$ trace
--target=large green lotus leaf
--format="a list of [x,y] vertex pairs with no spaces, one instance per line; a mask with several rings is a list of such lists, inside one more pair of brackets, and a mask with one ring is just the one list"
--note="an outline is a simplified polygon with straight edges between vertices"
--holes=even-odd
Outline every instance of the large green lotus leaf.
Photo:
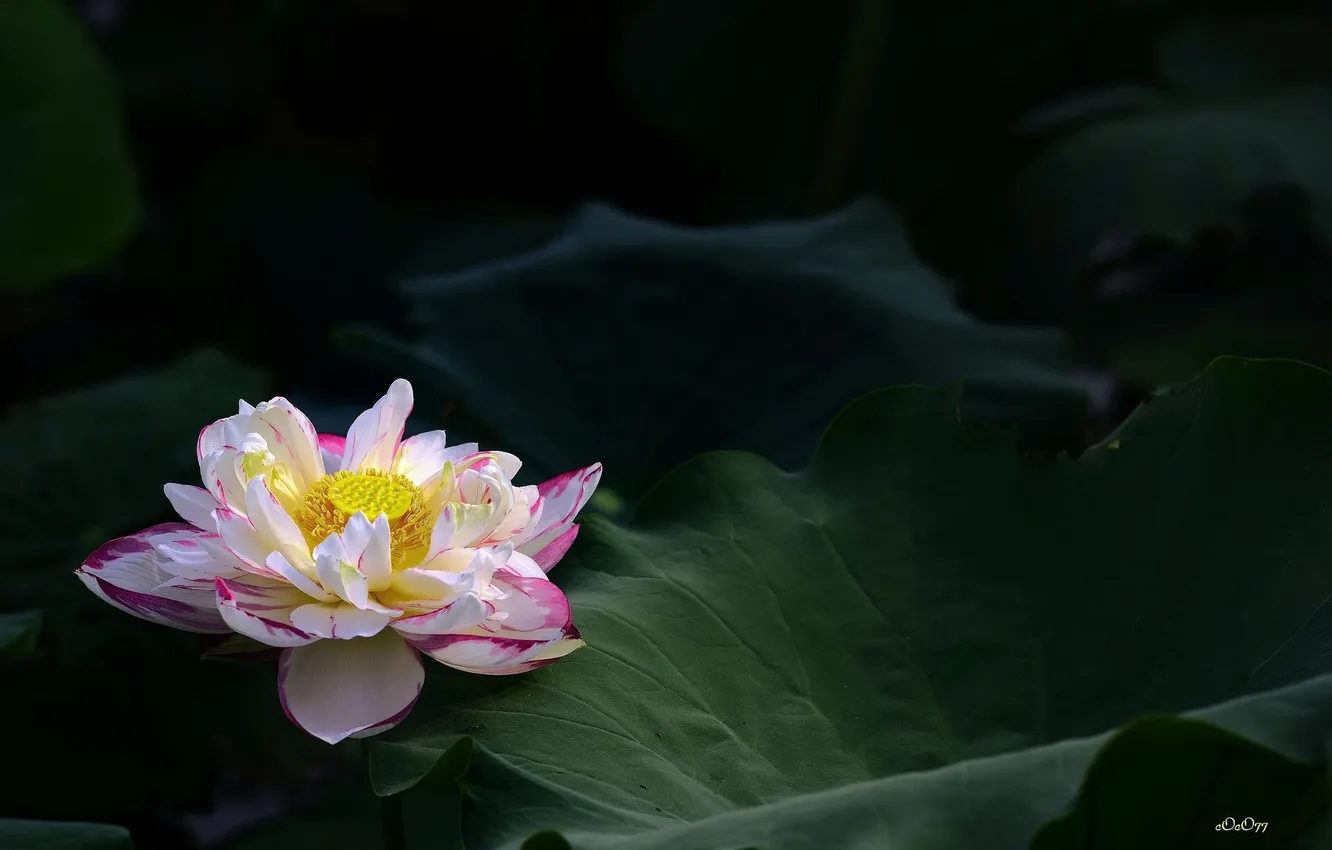
[[702,451],[732,448],[759,452],[787,469],[805,463],[825,424],[850,400],[880,386],[973,379],[965,414],[977,420],[1023,423],[1025,435],[1058,439],[1081,428],[1086,395],[1063,371],[1063,339],[1052,331],[984,326],[955,308],[945,283],[915,260],[897,217],[877,202],[863,201],[824,219],[708,229],[686,228],[638,218],[602,205],[590,205],[574,216],[563,235],[540,250],[450,274],[414,279],[403,285],[421,332],[416,340],[389,353],[396,369],[439,395],[451,395],[468,414],[488,423],[506,448],[523,456],[533,480],[598,460],[605,464],[608,484],[633,500],[672,466]]
[[125,142],[113,79],[68,5],[57,0],[8,0],[0,5],[0,289],[17,290],[30,288],[57,276],[88,270],[109,261],[136,224],[139,210],[135,172]]
[[[1021,847],[1039,824],[1068,806],[1097,744],[1068,740],[1105,731],[1142,714],[1204,708],[1328,672],[1332,478],[1332,375],[1301,363],[1223,359],[1186,387],[1154,397],[1105,442],[1072,461],[1020,456],[1012,433],[959,426],[955,394],[905,387],[873,393],[847,408],[826,433],[808,469],[792,475],[751,454],[713,452],[678,467],[646,496],[629,528],[590,518],[574,549],[552,575],[568,594],[589,647],[531,676],[492,679],[439,672],[408,721],[378,745],[373,771],[381,794],[405,788],[427,771],[460,776],[463,799],[433,801],[436,814],[458,804],[468,848],[508,847],[544,828],[566,830],[578,847],[701,848],[907,847],[928,848]],[[1332,677],[1203,715],[1296,758],[1319,758],[1332,721]]]
[[0,850],[133,850],[133,844],[127,831],[122,827],[100,824],[0,819]]
[[1322,87],[1306,87],[1220,102],[1180,103],[1086,126],[1061,138],[1016,177],[1009,210],[1010,276],[1031,286],[1030,299],[1060,321],[1087,319],[1079,313],[1080,297],[1074,297],[1099,240],[1110,233],[1167,237],[1188,245],[1197,231],[1207,226],[1240,226],[1243,206],[1255,190],[1276,183],[1296,183],[1312,198],[1311,224],[1326,239],[1332,239],[1332,162],[1325,154],[1324,139],[1332,138],[1332,92]]

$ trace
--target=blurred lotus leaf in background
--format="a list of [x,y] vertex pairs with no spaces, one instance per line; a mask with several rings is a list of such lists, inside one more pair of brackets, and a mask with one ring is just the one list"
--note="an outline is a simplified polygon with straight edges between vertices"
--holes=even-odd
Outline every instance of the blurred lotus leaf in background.
[[112,260],[137,223],[140,207],[135,176],[114,94],[116,83],[75,16],[60,0],[8,0],[0,5],[0,291],[25,291],[61,276],[89,271]]
[[588,206],[571,218],[563,235],[538,250],[449,274],[411,279],[402,284],[417,332],[403,342],[364,329],[350,336],[346,348],[400,371],[494,428],[490,443],[512,448],[531,466],[528,481],[595,457],[605,464],[607,485],[633,500],[671,467],[700,452],[726,447],[756,451],[789,469],[805,462],[825,424],[850,400],[877,387],[908,383],[937,384],[969,379],[965,416],[975,422],[1020,422],[1028,438],[1055,443],[1081,431],[1086,409],[1086,392],[1067,374],[1064,341],[1057,332],[987,326],[956,310],[946,284],[915,260],[895,214],[868,199],[822,219],[715,228],[687,228],[643,219],[603,205]]

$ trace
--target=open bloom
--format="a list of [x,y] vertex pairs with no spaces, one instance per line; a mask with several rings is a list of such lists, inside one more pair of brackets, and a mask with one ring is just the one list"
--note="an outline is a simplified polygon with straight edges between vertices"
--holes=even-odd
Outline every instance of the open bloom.
[[425,679],[419,653],[462,671],[512,675],[546,665],[584,645],[572,622],[569,602],[545,574],[568,550],[579,530],[572,520],[593,493],[602,472],[599,463],[562,475],[538,486],[513,486],[521,461],[506,452],[479,451],[476,443],[447,447],[443,430],[401,439],[414,400],[409,382],[398,379],[383,398],[356,419],[346,437],[318,434],[306,416],[281,396],[255,406],[240,402],[240,412],[203,428],[196,447],[204,488],[167,483],[165,495],[185,522],[158,525],[100,546],[75,573],[94,593],[118,608],[153,622],[203,634],[235,632],[281,650],[278,679],[281,704],[294,723],[327,742],[372,735],[400,723],[415,703]]

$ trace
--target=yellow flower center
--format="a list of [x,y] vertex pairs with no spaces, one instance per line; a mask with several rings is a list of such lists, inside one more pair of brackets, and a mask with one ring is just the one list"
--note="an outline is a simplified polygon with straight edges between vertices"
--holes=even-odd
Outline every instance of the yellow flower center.
[[388,476],[362,473],[337,473],[332,478],[326,492],[327,501],[337,510],[351,515],[359,511],[374,519],[381,513],[386,514],[389,520],[398,519],[410,508],[415,487],[401,475]]
[[431,517],[423,492],[404,475],[366,469],[358,473],[343,471],[324,476],[313,483],[293,517],[312,549],[331,534],[342,532],[351,516],[361,511],[373,522],[382,514],[386,515],[390,525],[393,566],[399,569],[421,563],[428,548],[432,526]]

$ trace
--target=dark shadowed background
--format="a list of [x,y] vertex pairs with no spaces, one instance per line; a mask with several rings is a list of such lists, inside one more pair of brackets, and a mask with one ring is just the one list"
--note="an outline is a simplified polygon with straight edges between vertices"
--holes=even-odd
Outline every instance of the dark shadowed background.
[[407,0],[6,0],[0,7],[0,354],[6,363],[0,438],[0,612],[41,609],[40,640],[24,657],[2,657],[0,816],[128,824],[140,850],[371,850],[382,839],[357,757],[304,737],[281,716],[270,667],[199,659],[196,638],[130,619],[94,598],[71,573],[101,541],[171,517],[160,484],[195,481],[194,434],[245,400],[287,395],[325,431],[342,431],[399,376],[416,385],[415,428],[437,427],[523,456],[525,484],[599,459],[607,470],[592,510],[619,519],[672,466],[704,450],[740,448],[799,469],[828,422],[848,401],[880,386],[968,382],[963,415],[981,424],[1017,424],[1028,451],[1077,453],[1110,431],[1142,397],[1228,353],[1332,365],[1332,8],[1326,0],[782,0],[528,0],[468,4]]

